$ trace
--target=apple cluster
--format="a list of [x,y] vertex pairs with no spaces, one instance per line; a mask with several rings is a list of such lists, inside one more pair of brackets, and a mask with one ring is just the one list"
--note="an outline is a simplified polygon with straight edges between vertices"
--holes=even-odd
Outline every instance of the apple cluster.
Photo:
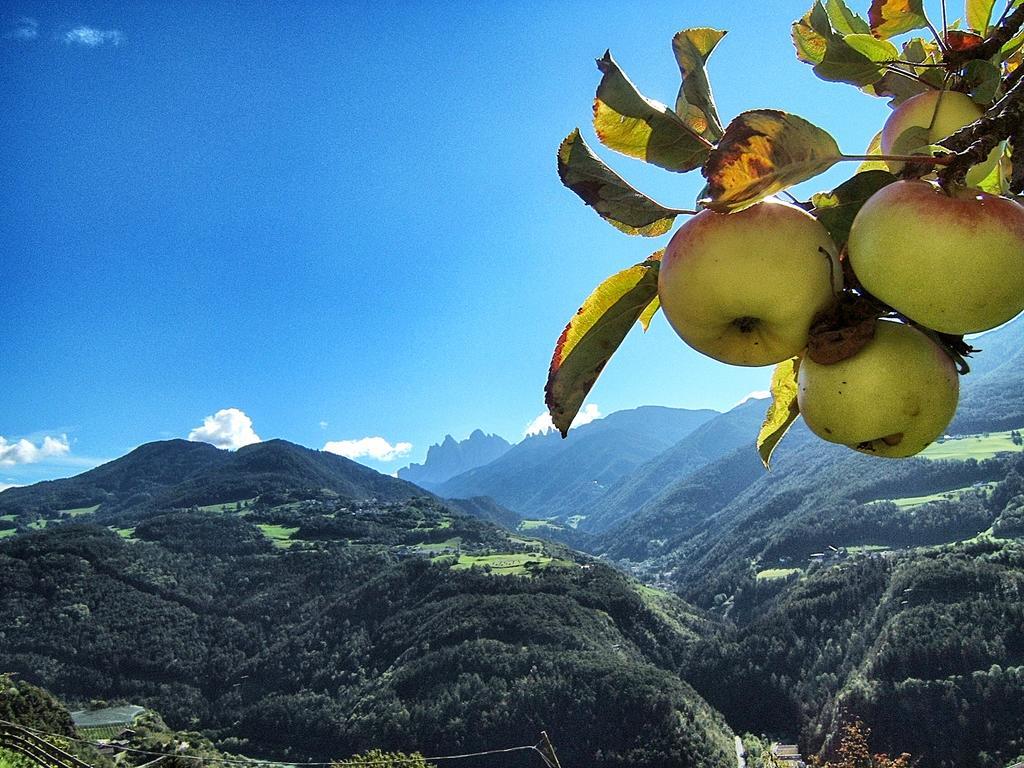
[[[956,410],[959,388],[957,367],[951,355],[924,330],[957,336],[987,330],[1008,321],[1024,309],[1024,206],[974,187],[994,171],[1003,150],[998,146],[986,160],[969,169],[966,186],[948,191],[927,180],[902,180],[889,184],[868,199],[855,217],[843,252],[856,284],[844,287],[840,253],[825,227],[812,215],[796,205],[768,199],[736,213],[699,212],[681,227],[666,248],[659,276],[658,293],[665,316],[684,342],[710,357],[732,365],[763,366],[800,356],[797,403],[808,427],[822,439],[881,457],[913,456],[944,433]],[[880,135],[883,154],[915,154],[980,117],[981,109],[962,93],[935,90],[909,99],[893,112]],[[879,312],[871,339],[853,355],[825,365],[804,354],[815,319],[835,305],[844,291],[870,296],[889,311]],[[890,170],[899,174],[903,164],[892,160]]]

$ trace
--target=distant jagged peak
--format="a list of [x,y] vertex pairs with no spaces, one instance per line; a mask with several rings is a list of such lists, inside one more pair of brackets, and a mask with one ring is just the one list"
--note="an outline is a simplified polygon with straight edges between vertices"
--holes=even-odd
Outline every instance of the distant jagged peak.
[[489,463],[500,457],[511,448],[511,444],[499,435],[486,433],[477,427],[465,440],[459,441],[448,433],[440,444],[434,444],[429,447],[424,464],[412,464],[398,471],[398,477],[430,489],[454,476]]

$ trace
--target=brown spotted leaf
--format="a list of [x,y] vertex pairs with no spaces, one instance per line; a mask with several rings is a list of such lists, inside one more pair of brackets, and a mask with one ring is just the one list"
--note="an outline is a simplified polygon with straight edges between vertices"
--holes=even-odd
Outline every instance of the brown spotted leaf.
[[673,37],[673,51],[682,76],[682,83],[676,100],[675,111],[687,124],[690,128],[712,142],[717,140],[722,134],[723,130],[711,90],[705,66],[708,58],[725,35],[726,31],[707,28],[684,29]]
[[727,212],[740,210],[788,187],[811,178],[826,170],[843,157],[834,139],[826,132],[798,116],[775,110],[755,110],[742,113],[729,124],[718,146],[710,155],[704,167],[704,174],[708,181],[707,195],[700,203],[717,212]]
[[797,399],[797,378],[800,359],[796,357],[778,364],[773,372],[770,388],[772,399],[756,441],[757,450],[766,469],[770,469],[770,460],[773,452],[799,414]]
[[643,262],[621,271],[603,281],[586,300],[563,331],[556,344],[545,388],[545,401],[555,426],[565,438],[572,422],[605,365],[633,326],[649,308],[657,295],[657,283],[661,251]]
[[593,122],[596,133],[601,142],[611,149],[672,171],[685,172],[700,167],[706,158],[711,145],[709,141],[689,127],[685,121],[665,105],[642,96],[607,51],[596,63],[603,74],[595,99]]
[[639,192],[601,161],[593,152],[576,129],[561,144],[558,151],[558,172],[563,184],[578,195],[583,201],[613,226],[627,234],[652,237],[664,234],[670,230],[676,218],[682,211],[665,207]]
[[835,37],[827,12],[820,2],[815,2],[811,9],[800,19],[791,25],[791,36],[796,52],[797,58],[806,63],[814,65],[819,63],[823,60],[828,46],[829,40]]
[[872,0],[868,14],[871,31],[878,38],[889,38],[916,29],[926,28],[927,24],[927,19],[924,12],[923,0]]

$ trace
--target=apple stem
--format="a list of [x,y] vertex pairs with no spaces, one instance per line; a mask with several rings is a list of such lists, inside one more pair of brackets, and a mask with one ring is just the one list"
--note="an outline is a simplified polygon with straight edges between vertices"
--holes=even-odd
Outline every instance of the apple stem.
[[949,165],[952,161],[952,156],[944,156],[936,157],[925,155],[887,155],[883,154],[863,155],[854,155],[842,154],[839,160],[880,161],[892,161],[897,162],[920,163],[935,165]]

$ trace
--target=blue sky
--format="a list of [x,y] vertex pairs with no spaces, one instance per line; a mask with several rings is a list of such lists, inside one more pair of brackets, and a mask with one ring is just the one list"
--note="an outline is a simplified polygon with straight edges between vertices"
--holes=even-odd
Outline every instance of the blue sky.
[[[670,36],[688,25],[730,29],[709,65],[720,112],[725,120],[745,109],[769,106],[796,112],[831,131],[847,152],[861,152],[888,113],[885,105],[847,86],[823,84],[793,56],[788,27],[808,2],[662,3],[552,2],[396,3],[65,3],[10,0],[0,30],[0,188],[2,195],[0,282],[5,383],[0,412],[0,484],[15,484],[74,473],[148,441],[193,435],[222,441],[280,437],[312,447],[379,436],[375,454],[358,459],[386,472],[404,466],[449,432],[459,439],[478,427],[516,441],[543,410],[542,388],[554,340],[582,300],[602,278],[662,247],[668,239],[629,238],[613,230],[560,185],[554,168],[557,144],[578,124],[596,149],[589,121],[598,74],[593,62],[607,47],[645,94],[670,104],[679,85]],[[592,391],[590,413],[606,413],[643,404],[727,409],[752,391],[766,389],[770,370],[728,368],[688,350],[659,316],[648,335],[632,334]],[[700,174],[674,175],[602,150],[619,173],[662,202],[688,207],[701,187]],[[849,167],[817,180],[805,191],[826,188],[852,171]]]

